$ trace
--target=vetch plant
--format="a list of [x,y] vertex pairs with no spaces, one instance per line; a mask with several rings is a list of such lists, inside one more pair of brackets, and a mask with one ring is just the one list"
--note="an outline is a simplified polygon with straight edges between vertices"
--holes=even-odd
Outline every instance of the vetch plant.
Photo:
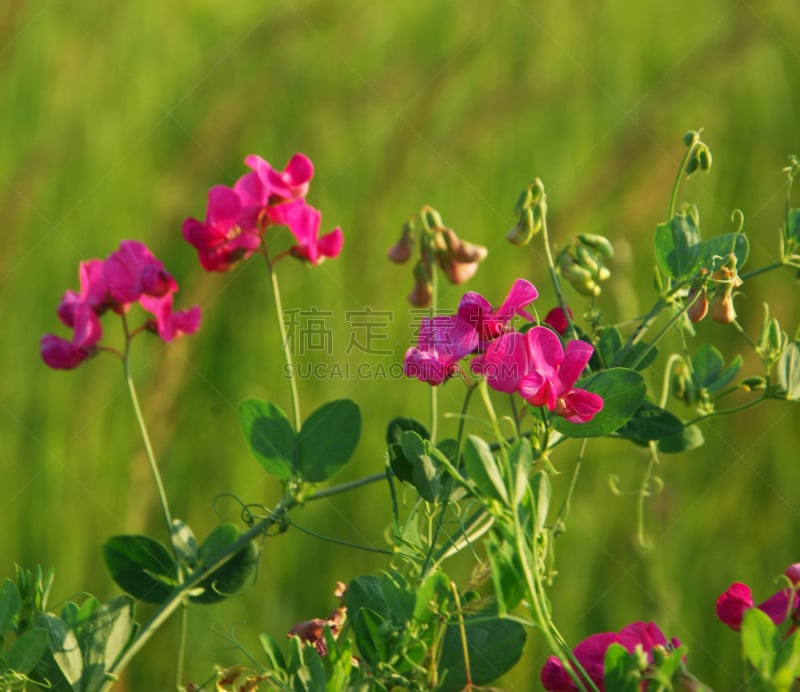
[[[109,690],[168,618],[191,607],[208,607],[254,585],[259,561],[277,535],[297,528],[291,515],[297,506],[371,486],[388,495],[386,548],[362,547],[348,537],[330,537],[344,549],[367,549],[376,554],[376,571],[337,584],[329,613],[311,613],[287,632],[257,636],[259,655],[237,641],[244,664],[209,670],[205,681],[188,681],[183,669],[184,638],[177,643],[176,686],[186,690],[475,690],[492,684],[517,664],[528,641],[544,662],[537,679],[546,690],[699,690],[708,688],[690,674],[691,650],[646,618],[591,635],[574,645],[565,639],[549,598],[561,536],[568,525],[582,466],[596,437],[647,449],[648,463],[637,494],[639,542],[645,541],[646,500],[662,483],[655,474],[662,456],[702,446],[702,423],[712,417],[745,411],[768,400],[800,401],[800,342],[786,333],[767,307],[760,335],[746,335],[733,307],[742,287],[775,269],[800,269],[800,211],[790,206],[792,184],[800,169],[794,156],[787,168],[787,202],[776,262],[746,270],[750,245],[738,211],[736,231],[703,238],[696,206],[677,204],[682,180],[711,167],[711,155],[698,130],[684,137],[685,152],[671,192],[667,217],[654,231],[655,297],[649,311],[614,324],[604,315],[602,286],[613,280],[613,239],[583,232],[556,248],[550,242],[545,185],[538,177],[521,191],[507,240],[521,248],[540,242],[546,261],[532,277],[506,278],[506,298],[466,291],[456,306],[439,306],[440,274],[453,285],[463,284],[489,259],[486,247],[464,240],[428,205],[409,219],[387,257],[399,265],[413,260],[410,304],[431,310],[421,323],[417,343],[396,359],[426,401],[421,418],[396,417],[386,422],[384,466],[368,476],[336,485],[329,483],[357,452],[362,425],[360,406],[349,398],[322,402],[307,417],[302,415],[278,282],[279,261],[289,256],[313,266],[340,255],[344,247],[341,228],[321,234],[321,213],[306,201],[314,170],[309,158],[297,153],[281,171],[254,154],[244,159],[249,170],[230,186],[212,186],[204,219],[187,218],[181,231],[204,269],[221,273],[256,256],[263,258],[272,291],[277,329],[289,385],[290,415],[277,403],[250,397],[237,409],[244,442],[282,492],[276,507],[265,507],[258,497],[241,499],[242,525],[221,523],[199,541],[187,523],[173,515],[129,370],[134,338],[149,332],[168,342],[200,328],[200,309],[174,310],[177,282],[143,244],[126,240],[106,259],[81,262],[79,291],[66,291],[56,312],[72,338],[49,334],[41,339],[42,359],[53,369],[73,369],[91,357],[106,354],[119,358],[161,503],[168,542],[144,535],[111,535],[102,548],[104,562],[123,593],[104,602],[90,596],[63,604],[58,614],[48,607],[53,574],[20,569],[0,586],[0,679],[8,689]],[[789,690],[799,674],[797,565],[792,565],[779,592],[755,608],[748,586],[734,583],[716,603],[720,620],[741,633],[747,690]],[[717,323],[714,339],[740,333],[761,370],[745,373],[741,355],[728,362],[712,343],[699,342],[694,326],[709,314]],[[578,442],[567,495],[554,499],[551,476],[564,469],[570,439]],[[105,340],[109,312],[119,316],[124,347],[117,350]],[[462,399],[459,411],[440,411],[438,393],[444,388]],[[555,297],[541,319],[536,306],[548,278]],[[447,562],[459,553],[475,561],[466,577]],[[141,625],[134,620],[137,601],[155,604],[154,613]],[[456,421],[455,437],[440,437],[440,423],[446,415]],[[281,247],[281,227],[291,234],[289,247]],[[669,353],[672,334],[680,349]],[[570,570],[568,555],[558,569]]]

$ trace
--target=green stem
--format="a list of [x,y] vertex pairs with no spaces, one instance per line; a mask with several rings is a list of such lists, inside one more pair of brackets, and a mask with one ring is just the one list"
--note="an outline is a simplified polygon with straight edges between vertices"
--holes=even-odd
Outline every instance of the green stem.
[[293,415],[296,432],[301,429],[302,421],[300,409],[296,374],[293,365],[293,361],[283,314],[283,310],[275,264],[271,257],[264,233],[262,237],[262,247],[272,287],[272,291],[282,348],[284,353],[284,357],[288,370]]
[[[430,390],[431,413],[430,436],[431,444],[435,444],[438,430],[438,387],[431,385]],[[432,295],[432,300],[430,308],[430,318],[435,319],[438,307],[438,273],[431,259],[428,269],[429,275],[431,277]],[[429,255],[432,259],[434,251],[432,241],[429,247]]]
[[673,185],[672,190],[669,209],[667,218],[672,219],[675,213],[675,209],[677,205],[677,199],[680,183],[687,166],[690,156],[695,148],[695,143],[691,146],[687,147],[678,169]]
[[[130,368],[129,348],[130,342],[128,335],[127,323],[124,314],[122,318],[127,340],[123,360],[124,375],[139,428],[142,436],[145,449],[157,490],[167,529],[171,539],[174,530],[174,526],[166,494],[142,412]],[[176,550],[173,545],[173,550],[177,556]]]
[[[187,595],[210,575],[224,565],[250,542],[264,535],[272,526],[284,526],[287,513],[300,503],[296,498],[286,498],[269,516],[264,518],[241,535],[237,541],[229,546],[215,561],[196,570],[178,587],[168,597],[139,631],[136,637],[107,671],[108,679],[100,690],[106,692],[116,681],[120,673],[159,629],[184,602]],[[358,487],[355,482],[350,482],[318,492],[304,499],[309,502],[349,491],[354,487]],[[362,480],[361,485],[378,480],[377,474]]]
[[692,425],[717,416],[733,414],[746,410],[755,406],[769,398],[765,395],[763,395],[758,398],[739,406],[726,409],[722,409],[710,412],[699,416],[685,423],[685,427]]
[[[574,491],[576,487],[582,464],[588,439],[584,437],[580,448],[575,467],[567,494],[560,508],[555,525],[564,525],[565,519],[571,508],[571,502]],[[554,530],[554,537],[556,536]]]
[[180,632],[177,669],[176,674],[176,689],[184,689],[183,679],[184,675],[184,666],[186,650],[188,625],[188,605],[186,601],[182,601],[181,614]]
[[577,338],[577,333],[561,289],[560,282],[556,268],[550,245],[545,202],[543,200],[542,205],[542,235],[550,279],[555,291],[558,303],[568,323],[568,329],[574,338]]
[[778,261],[773,263],[745,273],[739,275],[740,279],[743,281],[753,278],[759,275],[785,266],[783,261]]

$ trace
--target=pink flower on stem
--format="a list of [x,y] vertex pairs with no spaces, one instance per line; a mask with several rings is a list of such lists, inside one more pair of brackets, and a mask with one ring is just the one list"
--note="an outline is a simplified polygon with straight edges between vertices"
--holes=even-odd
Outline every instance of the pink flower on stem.
[[[246,165],[252,169],[261,185],[261,194],[259,198],[264,206],[305,197],[308,191],[310,181],[313,176],[314,170],[312,162],[303,154],[297,153],[292,157],[283,171],[278,171],[262,158],[256,155],[248,155],[245,159]],[[244,186],[249,187],[253,185],[253,181],[248,181]]]
[[89,303],[76,303],[71,306],[70,313],[70,325],[74,330],[73,337],[71,341],[49,334],[44,335],[41,340],[41,357],[49,367],[56,369],[72,369],[95,353],[97,344],[102,336],[102,329],[97,315]]
[[[656,646],[677,648],[681,643],[675,638],[669,644],[664,635],[655,623],[634,622],[622,629],[619,633],[611,632],[599,633],[586,638],[575,647],[573,654],[593,682],[601,692],[605,691],[604,682],[604,660],[608,647],[615,643],[619,644],[632,654],[639,645],[651,663],[653,659],[652,652]],[[561,661],[556,656],[550,656],[544,666],[541,673],[542,686],[549,692],[575,692],[578,688]]]
[[517,279],[502,304],[495,311],[483,296],[476,292],[471,291],[464,294],[459,304],[457,315],[474,326],[480,338],[480,348],[485,349],[491,341],[495,339],[505,332],[511,319],[516,315],[520,315],[529,321],[533,320],[532,315],[523,309],[538,297],[538,291],[531,283],[523,279]]
[[67,291],[58,307],[57,312],[62,322],[73,330],[73,338],[68,340],[49,334],[41,339],[41,355],[47,366],[58,369],[72,369],[97,351],[102,332],[99,316],[110,307],[116,312],[125,313],[136,302],[156,317],[151,323],[145,323],[165,341],[170,341],[182,335],[195,332],[199,327],[201,315],[198,307],[183,311],[173,312],[173,296],[178,288],[177,283],[145,245],[136,241],[122,241],[120,248],[104,260],[81,262],[79,270],[81,288],[79,292]]
[[422,320],[417,347],[409,348],[405,355],[404,366],[405,375],[436,386],[453,376],[457,371],[457,364],[459,360],[476,349],[480,340],[474,327],[457,316],[439,316]]
[[[785,574],[793,584],[795,588],[785,587],[771,596],[756,607],[768,615],[775,625],[779,625],[785,621],[788,616],[793,616],[800,606],[800,597],[797,592],[800,581],[800,563],[795,563],[786,569]],[[740,582],[734,582],[726,591],[721,594],[716,603],[716,612],[719,619],[730,628],[736,631],[740,630],[743,617],[745,612],[754,607],[750,586]]]
[[245,208],[238,193],[230,188],[219,185],[211,188],[208,195],[208,204],[205,221],[201,222],[193,218],[185,220],[182,227],[184,239],[197,249],[201,265],[208,271],[226,271],[239,261],[248,258],[261,245],[261,236],[257,224],[258,208]]
[[485,375],[489,386],[499,391],[510,393],[516,391],[532,406],[541,406],[573,423],[589,422],[604,404],[601,396],[574,386],[593,354],[593,346],[581,340],[571,340],[564,349],[558,336],[546,327],[536,326],[523,334],[513,333],[504,334],[490,344],[485,354],[473,361],[473,371]]
[[341,229],[337,228],[319,238],[319,231],[321,220],[321,213],[300,199],[295,201],[282,203],[268,208],[267,212],[270,219],[273,223],[286,225],[299,243],[289,250],[294,257],[309,261],[312,265],[317,265],[327,257],[334,258],[340,254],[343,244],[343,237]]

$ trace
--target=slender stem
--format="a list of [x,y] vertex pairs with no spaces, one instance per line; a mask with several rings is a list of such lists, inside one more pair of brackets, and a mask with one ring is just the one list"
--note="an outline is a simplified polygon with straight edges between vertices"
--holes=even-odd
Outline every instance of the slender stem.
[[[129,345],[129,340],[126,345],[123,361],[124,375],[134,410],[138,425],[140,429],[146,453],[157,490],[168,533],[172,537],[174,526],[166,494],[142,412],[130,368]],[[127,335],[127,325],[123,314],[123,321]]]
[[466,632],[463,615],[461,608],[459,594],[455,582],[450,581],[450,587],[454,597],[454,601],[457,612],[458,622],[462,648],[462,654],[464,658],[465,676],[465,683],[464,690],[470,690],[473,688],[469,658]]
[[386,479],[386,472],[380,472],[335,486],[319,490],[309,497],[308,500],[317,500],[348,492],[355,489]]
[[744,281],[755,277],[759,275],[773,270],[778,269],[784,266],[784,262],[778,261],[771,264],[740,274],[739,277]]
[[675,213],[675,209],[677,205],[677,199],[680,183],[687,166],[690,156],[694,150],[696,145],[692,144],[691,146],[687,147],[678,169],[673,185],[667,219],[672,219]]
[[[431,385],[430,390],[431,413],[430,436],[431,444],[435,444],[438,430],[438,387]],[[430,315],[431,319],[435,318],[438,310],[438,274],[431,258],[428,271],[431,278],[432,294],[432,300],[430,308]],[[429,249],[429,255],[432,259],[434,250],[431,242]]]
[[759,404],[768,398],[765,394],[758,398],[739,406],[717,410],[701,415],[685,423],[685,427],[689,426],[713,417],[737,413],[753,407]]
[[285,324],[277,274],[275,270],[275,263],[271,258],[265,236],[262,234],[262,248],[269,274],[272,287],[272,291],[282,348],[284,353],[284,358],[288,369],[293,416],[296,430],[300,430],[302,424],[296,375],[293,365],[293,361],[287,332]]
[[[352,542],[321,534],[303,527],[287,518],[287,524],[303,533],[321,540],[366,552],[370,552],[394,557],[398,555],[395,551],[381,548],[377,548],[358,544]],[[417,556],[406,554],[398,554],[408,559],[417,560]]]
[[186,601],[182,601],[181,613],[180,634],[178,654],[178,659],[176,675],[176,689],[183,689],[184,664],[186,651],[188,624],[188,605]]
[[[229,546],[215,561],[196,570],[178,587],[174,590],[139,631],[136,637],[106,672],[110,679],[100,688],[102,692],[109,690],[119,674],[138,653],[155,633],[171,616],[184,601],[187,594],[210,575],[224,565],[250,542],[264,535],[272,526],[284,526],[287,513],[300,503],[297,499],[289,497],[283,502],[269,515],[254,525],[240,536],[238,540]],[[308,502],[338,494],[357,487],[356,482],[349,482],[312,494],[303,501]],[[377,480],[377,475],[363,479],[361,485]]]
[[572,333],[573,337],[577,338],[577,334],[565,300],[561,288],[559,279],[551,249],[547,221],[547,216],[545,203],[543,200],[542,205],[542,235],[550,279],[557,297],[558,303],[568,324],[568,330]]
[[[556,521],[556,525],[563,525],[566,517],[570,513],[572,497],[577,484],[577,480],[581,470],[586,447],[588,442],[588,438],[584,438],[582,442],[568,490],[567,494],[559,510],[558,516]],[[554,531],[554,537],[556,535]]]

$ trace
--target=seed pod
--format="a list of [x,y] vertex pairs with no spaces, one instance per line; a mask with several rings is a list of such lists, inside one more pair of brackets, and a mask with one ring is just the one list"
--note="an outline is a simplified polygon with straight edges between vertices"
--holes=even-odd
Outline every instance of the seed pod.
[[614,256],[614,251],[611,242],[604,235],[589,233],[583,233],[578,235],[578,238],[581,243],[587,247],[597,251],[603,256],[609,259]]
[[595,257],[588,251],[586,247],[579,245],[576,249],[576,255],[578,264],[586,269],[596,278],[600,265]]
[[738,386],[742,389],[747,392],[751,391],[762,390],[766,388],[766,381],[764,377],[757,376],[754,376],[743,379]]
[[699,289],[692,288],[688,295],[687,300],[690,304],[687,310],[687,314],[692,323],[699,323],[706,315],[708,311],[708,301],[705,287],[699,288],[700,296],[695,299]]

